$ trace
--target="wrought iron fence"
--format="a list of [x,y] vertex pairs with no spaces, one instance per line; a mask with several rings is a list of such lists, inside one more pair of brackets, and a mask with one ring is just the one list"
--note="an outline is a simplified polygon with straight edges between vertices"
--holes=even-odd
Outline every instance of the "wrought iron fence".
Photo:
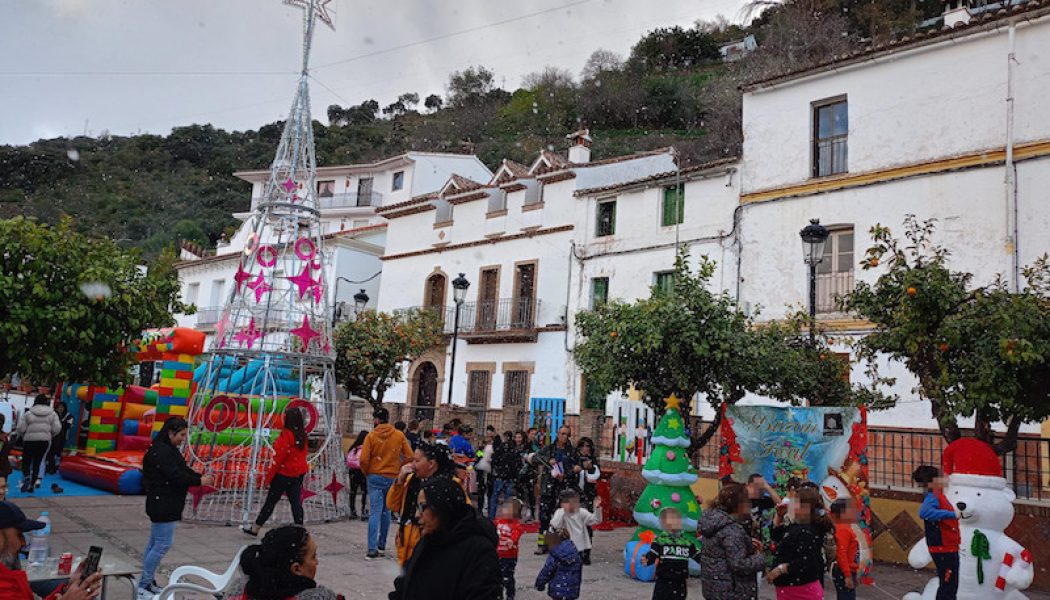
[[[921,492],[911,479],[912,473],[917,466],[924,464],[939,466],[944,447],[948,444],[937,431],[885,428],[870,428],[868,442],[869,481],[872,488]],[[1019,500],[1038,503],[1050,502],[1050,439],[1036,436],[1021,435],[1015,451],[1002,456],[1003,475]]]
[[[459,328],[459,335],[483,334],[506,331],[517,331],[530,330],[536,327],[536,315],[541,305],[541,300],[528,298],[505,298],[501,299],[472,302],[465,302],[460,305]],[[417,306],[392,310],[392,314],[406,316],[414,311],[430,311],[435,313],[442,319],[444,332],[451,335],[455,326],[455,305],[451,306]]]
[[200,327],[214,326],[218,321],[223,309],[220,305],[215,307],[198,308],[196,314],[196,326]]

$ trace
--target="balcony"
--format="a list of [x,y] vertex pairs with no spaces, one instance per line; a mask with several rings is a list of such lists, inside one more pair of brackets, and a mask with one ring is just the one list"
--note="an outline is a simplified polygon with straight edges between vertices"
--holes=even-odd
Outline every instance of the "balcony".
[[371,207],[378,207],[382,205],[382,194],[374,191],[369,192],[365,191],[337,194],[318,198],[318,207],[322,210]]
[[[537,317],[541,304],[540,300],[506,298],[473,302],[465,302],[460,306],[459,337],[470,343],[535,342],[537,337]],[[452,335],[455,321],[455,306],[416,307],[395,310],[393,314],[405,314],[412,310],[428,310],[437,312],[441,315],[446,335]]]
[[195,314],[196,318],[196,326],[198,329],[209,328],[213,328],[221,316],[223,307],[219,306],[199,308]]
[[854,286],[854,275],[853,271],[818,274],[816,282],[816,312],[822,314],[837,313],[841,311],[837,305],[837,297],[853,292]]
[[[360,208],[374,208],[382,205],[383,197],[381,193],[373,191],[358,191],[360,192],[343,193],[317,197],[318,209],[322,210],[330,210]],[[256,209],[263,198],[261,197],[253,197],[251,204],[252,210]]]

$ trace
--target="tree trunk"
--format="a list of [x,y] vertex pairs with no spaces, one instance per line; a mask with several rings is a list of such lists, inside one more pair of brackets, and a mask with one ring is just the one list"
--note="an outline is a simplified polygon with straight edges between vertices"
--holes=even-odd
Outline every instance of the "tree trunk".
[[1017,416],[1012,416],[1009,421],[1006,432],[1002,440],[995,444],[993,444],[993,448],[998,455],[1004,455],[1014,451],[1017,446],[1017,440],[1019,432],[1019,428],[1022,423],[1022,419]]
[[716,414],[714,419],[708,427],[697,437],[692,437],[688,453],[691,458],[695,457],[696,453],[706,445],[717,431],[720,426],[722,419],[722,412],[719,406],[719,410],[716,410]]
[[375,398],[369,397],[369,402],[373,407],[374,409],[378,409],[382,407],[382,404],[385,393],[385,388],[381,386],[375,390]]
[[932,416],[937,420],[939,429],[946,441],[950,443],[960,438],[961,434],[957,421],[954,415],[946,415],[943,407],[938,400],[930,399],[931,405]]
[[990,445],[994,444],[994,432],[991,425],[990,419],[982,416],[978,413],[975,418],[974,433],[976,438]]

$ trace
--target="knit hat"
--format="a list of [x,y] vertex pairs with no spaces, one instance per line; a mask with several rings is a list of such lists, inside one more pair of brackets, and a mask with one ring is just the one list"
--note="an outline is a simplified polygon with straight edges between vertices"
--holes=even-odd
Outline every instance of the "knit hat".
[[961,438],[952,442],[946,447],[942,456],[942,466],[945,474],[949,476],[951,482],[963,485],[982,487],[1001,487],[1005,485],[1005,480],[1002,476],[1002,466],[1001,459],[989,444],[974,438]]

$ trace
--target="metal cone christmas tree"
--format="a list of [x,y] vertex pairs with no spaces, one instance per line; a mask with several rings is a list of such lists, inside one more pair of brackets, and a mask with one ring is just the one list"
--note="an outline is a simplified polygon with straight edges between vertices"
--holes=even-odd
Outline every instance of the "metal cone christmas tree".
[[686,423],[679,411],[680,400],[673,395],[665,400],[666,411],[655,428],[652,438],[653,450],[642,471],[643,477],[649,482],[636,504],[633,515],[639,526],[632,540],[650,543],[662,529],[659,518],[660,512],[669,507],[677,508],[682,517],[683,530],[687,536],[695,540],[695,533],[700,513],[699,503],[690,486],[697,480],[698,475],[692,465],[687,452],[690,442],[686,429]]
[[[302,485],[306,522],[322,522],[345,516],[350,510],[340,494],[347,484],[338,424],[328,299],[323,268],[330,260],[325,250],[315,186],[316,169],[308,84],[308,60],[316,20],[332,25],[326,6],[330,0],[284,0],[305,10],[302,73],[265,188],[246,224],[250,231],[235,275],[233,288],[216,327],[216,336],[189,408],[190,436],[186,452],[191,467],[214,475],[215,486],[191,489],[189,519],[203,522],[246,523],[253,519],[265,497],[265,475],[272,462],[272,445],[283,426],[283,415],[288,408],[297,407],[306,412],[310,469]],[[291,522],[286,503],[280,503],[272,523]]]

